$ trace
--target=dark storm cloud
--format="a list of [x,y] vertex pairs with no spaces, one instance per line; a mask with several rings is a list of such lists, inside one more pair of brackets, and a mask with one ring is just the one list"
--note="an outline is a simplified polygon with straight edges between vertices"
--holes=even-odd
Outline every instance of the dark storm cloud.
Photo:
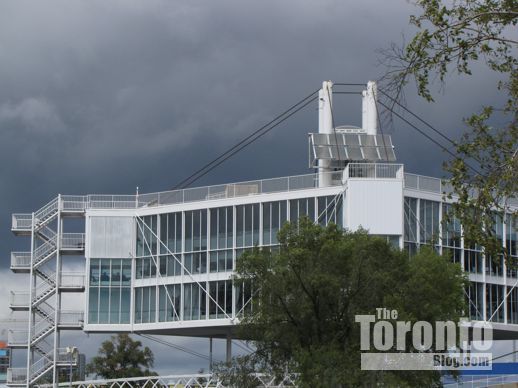
[[[62,0],[39,2],[20,0],[5,0],[0,3],[0,233],[1,268],[7,269],[10,250],[28,249],[28,241],[10,236],[10,213],[34,211],[58,193],[131,193],[138,184],[142,191],[166,190],[204,163],[318,87],[323,79],[360,83],[377,78],[384,70],[377,65],[376,49],[387,47],[390,41],[401,42],[401,33],[409,34],[408,18],[413,9],[407,1],[277,0],[256,1],[228,0],[213,1],[119,0]],[[307,172],[306,133],[316,129],[316,106],[312,106],[203,180],[211,183]],[[461,118],[495,99],[494,78],[483,73],[470,78],[452,79],[443,96],[433,105],[422,103],[409,91],[409,105],[428,120],[452,134],[458,135],[462,127]],[[400,160],[408,164],[407,170],[428,174],[441,174],[440,167],[444,154],[412,131],[396,125],[392,130]],[[337,95],[335,102],[337,121],[341,124],[359,124],[360,100]]]

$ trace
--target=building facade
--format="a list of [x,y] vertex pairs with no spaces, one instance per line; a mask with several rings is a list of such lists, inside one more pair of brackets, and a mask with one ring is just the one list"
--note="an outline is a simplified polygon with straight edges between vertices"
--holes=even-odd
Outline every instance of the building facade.
[[[33,214],[13,214],[12,227],[14,234],[31,236],[31,251],[11,253],[11,270],[29,273],[31,280],[27,290],[11,293],[11,309],[29,311],[28,329],[9,332],[9,345],[27,352],[27,368],[10,368],[8,379],[10,385],[33,385],[44,376],[57,376],[58,368],[67,366],[60,343],[60,332],[65,329],[107,333],[121,332],[225,338],[229,344],[240,316],[253,309],[252,297],[255,291],[250,284],[235,281],[233,277],[236,261],[244,252],[257,246],[274,248],[278,243],[276,234],[286,221],[295,222],[303,215],[322,225],[332,222],[352,231],[361,227],[412,253],[424,244],[434,245],[439,252],[449,254],[469,275],[471,283],[466,292],[471,320],[491,321],[503,333],[512,333],[518,329],[518,277],[516,271],[507,269],[505,263],[487,259],[479,247],[464,246],[461,226],[457,221],[443,223],[452,203],[442,195],[450,190],[440,179],[405,173],[403,165],[396,162],[390,137],[376,134],[376,86],[370,82],[364,92],[362,128],[332,126],[332,83],[324,82],[319,101],[319,133],[310,135],[310,160],[317,173],[148,194],[112,195],[59,196]],[[517,256],[517,219],[507,215],[499,219],[498,235],[511,256]],[[61,310],[62,299],[70,292],[84,293],[84,308],[77,311]],[[72,217],[84,219],[84,233],[65,233],[66,220]],[[67,272],[67,256],[84,255],[84,269],[79,272]]]

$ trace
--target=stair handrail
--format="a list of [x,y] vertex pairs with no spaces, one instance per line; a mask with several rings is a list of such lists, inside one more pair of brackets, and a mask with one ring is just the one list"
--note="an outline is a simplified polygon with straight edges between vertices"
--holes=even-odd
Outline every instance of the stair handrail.
[[35,212],[35,218],[38,219],[42,220],[46,218],[45,216],[53,211],[58,209],[58,197],[55,197],[49,202],[45,205]]

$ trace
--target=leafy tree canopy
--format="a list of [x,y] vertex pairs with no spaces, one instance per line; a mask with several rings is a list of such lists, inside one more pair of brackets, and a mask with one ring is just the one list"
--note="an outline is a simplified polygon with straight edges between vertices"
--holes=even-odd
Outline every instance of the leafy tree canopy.
[[[510,206],[512,200],[516,201],[518,189],[518,38],[516,27],[518,22],[518,0],[416,0],[416,4],[422,9],[422,14],[411,17],[410,22],[417,27],[418,31],[408,44],[401,47],[394,45],[384,53],[384,60],[389,67],[385,80],[387,89],[396,101],[400,99],[402,89],[409,81],[414,80],[419,94],[430,102],[433,98],[430,86],[437,77],[443,84],[447,75],[453,73],[470,75],[473,62],[485,62],[490,69],[502,75],[497,86],[506,97],[503,106],[487,106],[465,120],[468,128],[463,137],[455,143],[456,157],[445,163],[445,170],[449,174],[454,196],[458,197],[453,213],[463,224],[465,237],[468,244],[480,244],[493,258],[503,254],[507,259],[509,251],[504,249],[496,233],[495,221],[502,221],[494,214],[517,213]],[[508,225],[518,226],[515,219],[510,218]],[[493,122],[505,123],[494,127]]]
[[153,366],[154,359],[152,351],[147,347],[142,348],[142,342],[133,340],[128,334],[119,334],[111,337],[111,340],[104,341],[101,345],[97,356],[93,358],[87,366],[87,373],[96,375],[106,379],[111,379],[129,377],[138,377],[156,375],[148,369]]
[[[281,375],[287,370],[301,372],[301,386],[338,386],[344,384],[351,386],[372,386],[385,383],[414,386],[438,384],[440,376],[434,372],[369,373],[360,370],[360,327],[355,321],[356,314],[374,314],[379,307],[398,309],[398,320],[414,321],[459,320],[465,309],[464,287],[466,281],[460,267],[430,250],[424,249],[410,261],[406,253],[392,247],[383,239],[371,236],[363,231],[353,233],[345,232],[335,225],[324,227],[312,224],[309,219],[302,219],[298,225],[286,224],[279,233],[279,250],[257,249],[242,256],[237,264],[238,279],[251,283],[257,291],[254,295],[252,312],[242,319],[240,329],[243,337],[252,339],[257,349],[255,357],[258,364],[267,365]],[[248,370],[252,364],[248,358],[240,370]]]

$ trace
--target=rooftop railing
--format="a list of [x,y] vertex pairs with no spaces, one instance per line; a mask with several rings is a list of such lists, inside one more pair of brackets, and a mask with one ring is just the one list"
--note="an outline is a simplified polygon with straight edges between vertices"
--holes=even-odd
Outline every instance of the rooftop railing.
[[[125,209],[142,208],[201,201],[243,197],[271,193],[288,192],[315,188],[319,187],[318,182],[322,174],[315,173],[302,175],[274,178],[192,188],[135,195],[104,195],[94,194],[82,196],[61,195],[60,210],[67,212],[81,212],[87,209]],[[343,178],[394,179],[403,179],[405,188],[441,194],[451,192],[451,186],[438,178],[406,173],[402,164],[388,163],[349,163],[343,173]],[[32,219],[31,214],[13,214],[12,223],[12,230],[23,232],[31,229]],[[35,217],[44,218],[56,210],[56,201],[54,200],[35,213]],[[325,186],[342,186],[342,171],[324,173],[331,175],[330,183]]]
[[30,268],[31,260],[31,252],[11,252],[11,269],[26,269]]
[[344,179],[353,178],[380,179],[403,179],[403,164],[379,163],[349,163],[344,170]]
[[7,371],[7,383],[10,384],[22,384],[26,383],[27,379],[27,369],[25,368],[8,368]]
[[[89,209],[123,209],[142,208],[209,200],[224,199],[271,193],[296,191],[318,187],[319,174],[301,175],[259,180],[183,189],[136,195],[99,195],[95,194],[83,196],[61,196],[62,210],[67,211],[77,211]],[[331,186],[338,186],[342,185],[340,173],[330,172],[332,179]]]

